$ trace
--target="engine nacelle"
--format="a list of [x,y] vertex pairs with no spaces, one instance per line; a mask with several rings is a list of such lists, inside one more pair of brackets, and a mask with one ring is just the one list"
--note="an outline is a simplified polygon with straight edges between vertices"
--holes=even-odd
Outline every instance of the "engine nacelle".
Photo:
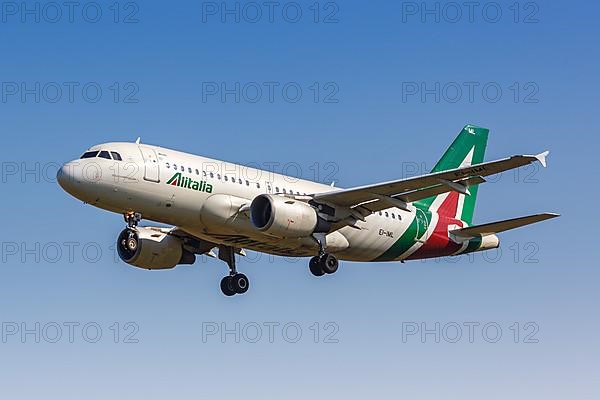
[[250,214],[252,225],[258,230],[274,236],[283,238],[290,237],[305,237],[317,232],[326,232],[330,229],[331,224],[319,217],[316,210],[307,203],[290,198],[273,195],[263,194],[256,197],[252,202],[250,208]]
[[123,230],[118,237],[117,244],[117,250],[120,258],[125,262],[129,264],[140,268],[153,270],[174,268],[177,264],[193,264],[195,261],[195,255],[183,248],[183,244],[181,240],[160,230],[147,227],[138,227],[134,230],[128,229]]

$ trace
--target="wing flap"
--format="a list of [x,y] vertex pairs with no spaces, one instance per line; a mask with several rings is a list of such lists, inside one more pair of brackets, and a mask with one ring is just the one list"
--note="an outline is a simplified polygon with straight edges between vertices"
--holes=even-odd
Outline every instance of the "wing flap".
[[[449,186],[445,184],[441,184],[436,186],[424,189],[404,193],[395,197],[399,198],[406,202],[412,202],[424,199],[429,197],[436,196],[440,194],[455,190],[453,186]],[[468,189],[470,187],[486,182],[485,179],[480,176],[476,176],[454,182],[456,184]]]
[[[394,196],[389,196],[393,199],[397,199],[405,203],[409,203],[431,197],[454,190],[451,186],[443,184],[438,185],[423,189],[411,191]],[[385,201],[377,200],[372,200],[368,202],[357,205],[357,207],[364,208],[371,212],[377,212],[389,208],[392,206],[397,206]],[[486,182],[484,181],[486,180],[479,176],[458,181],[457,183],[467,188]]]
[[484,236],[489,234],[493,234],[517,228],[531,224],[558,217],[560,214],[550,213],[542,213],[533,215],[511,219],[463,228],[450,231],[450,233],[460,237],[473,237]]

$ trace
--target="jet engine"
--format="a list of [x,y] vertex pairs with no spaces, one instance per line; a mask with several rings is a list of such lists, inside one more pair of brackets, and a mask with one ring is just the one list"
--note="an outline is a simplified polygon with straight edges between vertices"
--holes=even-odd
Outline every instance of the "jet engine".
[[148,227],[138,227],[134,229],[126,229],[122,231],[118,237],[117,244],[117,249],[119,257],[125,262],[136,267],[152,270],[167,269],[173,268],[179,264],[194,264],[196,256],[184,248],[182,240],[159,229]]
[[263,194],[256,197],[252,202],[250,208],[250,215],[252,224],[257,230],[274,236],[283,238],[296,237],[305,237],[317,232],[322,233],[328,232],[332,224],[325,220],[318,215],[317,210],[307,203],[286,197],[266,194]]

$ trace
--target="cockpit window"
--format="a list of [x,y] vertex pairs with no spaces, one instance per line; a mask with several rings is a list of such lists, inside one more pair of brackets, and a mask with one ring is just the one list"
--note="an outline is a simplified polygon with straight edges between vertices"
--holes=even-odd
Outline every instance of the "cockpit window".
[[98,155],[98,151],[88,151],[90,152],[86,152],[79,158],[81,159],[94,158]]
[[122,158],[119,153],[115,152],[111,152],[112,158],[117,161],[122,161]]
[[108,151],[100,151],[99,155],[98,157],[107,159],[111,159],[111,158]]

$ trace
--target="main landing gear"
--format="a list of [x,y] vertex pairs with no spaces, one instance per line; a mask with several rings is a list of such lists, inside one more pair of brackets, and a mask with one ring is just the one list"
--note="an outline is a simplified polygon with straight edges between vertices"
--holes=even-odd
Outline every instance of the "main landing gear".
[[309,264],[309,268],[312,274],[317,277],[322,276],[325,274],[331,274],[335,273],[338,269],[339,263],[336,257],[331,254],[326,252],[326,246],[325,248],[326,241],[324,236],[318,236],[315,234],[314,236],[317,241],[319,245],[319,256],[313,257],[310,260]]
[[309,267],[310,271],[313,275],[318,277],[327,274],[332,274],[336,272],[339,264],[337,258],[331,254],[324,253],[326,254],[310,258]]
[[247,292],[249,288],[249,280],[245,275],[237,272],[235,264],[235,248],[228,246],[219,246],[219,259],[226,262],[229,266],[230,272],[229,276],[224,277],[221,281],[220,287],[224,295],[228,296],[232,296],[236,294],[243,294]]

